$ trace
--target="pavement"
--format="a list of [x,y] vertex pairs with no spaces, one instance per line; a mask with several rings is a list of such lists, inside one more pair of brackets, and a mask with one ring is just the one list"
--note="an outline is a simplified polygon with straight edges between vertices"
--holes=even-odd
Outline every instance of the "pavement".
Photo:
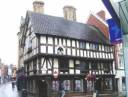
[[11,82],[8,82],[4,84],[0,84],[0,97],[21,97],[21,93],[17,91],[16,85],[15,88],[12,88],[12,86]]
[[[18,91],[16,85],[15,88],[12,88],[12,83],[10,82],[8,82],[4,84],[0,84],[0,97],[21,97],[21,93]],[[108,95],[102,94],[104,95],[99,95],[99,97],[113,97],[112,95],[110,95],[112,96]],[[83,96],[71,96],[74,97],[92,97],[92,95],[85,95]],[[114,97],[127,97],[125,96],[120,96],[117,95],[115,96]],[[120,92],[119,94],[121,94]]]

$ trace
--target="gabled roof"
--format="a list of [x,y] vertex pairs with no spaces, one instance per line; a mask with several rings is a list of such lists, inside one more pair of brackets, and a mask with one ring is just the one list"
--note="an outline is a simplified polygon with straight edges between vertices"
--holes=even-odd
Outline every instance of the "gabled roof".
[[63,18],[52,16],[42,14],[29,11],[28,10],[27,14],[29,18],[30,22],[31,21],[34,33],[37,34],[53,35],[62,37],[78,39],[92,42],[104,43],[105,44],[110,42],[104,37],[104,35],[100,36],[102,35],[96,30],[92,29],[89,25],[76,22],[72,21],[69,21]]

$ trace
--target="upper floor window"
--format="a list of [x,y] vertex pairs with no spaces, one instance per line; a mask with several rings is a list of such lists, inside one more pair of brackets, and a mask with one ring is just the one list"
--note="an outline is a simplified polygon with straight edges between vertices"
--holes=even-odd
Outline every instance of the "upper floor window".
[[90,49],[93,50],[93,45],[94,44],[90,43]]
[[67,59],[60,58],[59,60],[59,64],[60,74],[61,72],[64,73],[68,73],[69,69],[69,60]]
[[109,46],[106,46],[105,50],[107,51],[105,52],[109,52]]
[[85,43],[84,42],[80,42],[79,46],[80,44],[80,49],[85,49],[86,47]]
[[95,44],[95,50],[98,51],[99,51],[99,47],[98,44]]
[[99,51],[103,50],[102,49],[102,46],[100,44],[99,46]]
[[106,50],[105,49],[103,44],[102,47],[102,51]]
[[79,48],[79,41],[76,41],[77,45],[77,48]]
[[98,68],[97,62],[92,62],[91,65],[92,70],[97,70]]
[[80,61],[80,67],[81,73],[84,73],[82,74],[88,73],[89,67],[89,63],[84,61]]
[[75,47],[75,40],[72,40],[72,47]]
[[67,46],[71,46],[71,42],[68,38],[67,42]]
[[89,43],[86,43],[86,49],[89,49]]
[[110,66],[112,66],[108,63],[103,64],[104,66],[103,65],[104,71],[105,73],[109,73],[110,71]]
[[42,44],[46,44],[46,36],[41,36],[40,43]]
[[52,37],[48,37],[48,44],[53,44],[53,38]]

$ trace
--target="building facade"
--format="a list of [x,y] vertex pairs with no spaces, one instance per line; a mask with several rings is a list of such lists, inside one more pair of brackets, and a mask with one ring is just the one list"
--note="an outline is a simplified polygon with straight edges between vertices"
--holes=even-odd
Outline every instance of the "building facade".
[[[125,78],[124,65],[123,52],[123,48],[122,43],[116,43],[118,44],[114,44],[115,54],[114,53],[115,59],[116,75],[115,73],[116,77],[115,75],[116,79],[116,83],[115,81],[116,85],[116,91],[120,93],[118,94],[124,93],[125,89],[126,91],[125,82]],[[105,17],[105,12],[103,11],[101,11],[96,14],[91,13],[87,21],[87,24],[98,27],[101,31],[106,37],[108,40],[109,38],[109,33],[108,28],[109,30],[107,23],[105,22],[106,18]]]
[[[68,20],[58,17],[51,16],[35,12],[27,11],[24,23],[21,25],[20,30],[21,35],[19,47],[23,50],[19,57],[19,64],[21,59],[25,68],[27,79],[27,91],[29,91],[28,97],[56,97],[61,90],[65,90],[67,96],[72,93],[76,95],[81,93],[85,93],[92,92],[96,89],[101,93],[110,92],[112,93],[115,89],[114,80],[115,82],[115,76],[114,55],[113,57],[114,50],[113,46],[109,42],[103,35],[99,33],[95,27],[80,23]],[[92,78],[92,74],[93,76],[95,78]]]
[[115,49],[116,53],[115,52],[116,59],[115,63],[116,61],[116,77],[115,75],[116,79],[116,83],[117,85],[116,90],[120,93],[124,93],[125,90],[126,92],[126,86],[125,77],[124,64],[123,52],[123,48],[122,43],[119,43],[115,45]]

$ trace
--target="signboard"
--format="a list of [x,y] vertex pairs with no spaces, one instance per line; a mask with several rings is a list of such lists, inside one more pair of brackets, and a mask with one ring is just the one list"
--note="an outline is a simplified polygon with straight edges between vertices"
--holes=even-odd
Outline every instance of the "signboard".
[[112,19],[108,19],[107,22],[109,26],[110,40],[112,44],[113,42],[113,44],[122,42],[122,35],[121,30],[117,25],[115,21],[111,18]]
[[54,78],[58,78],[59,73],[58,70],[59,69],[53,69],[53,76]]

